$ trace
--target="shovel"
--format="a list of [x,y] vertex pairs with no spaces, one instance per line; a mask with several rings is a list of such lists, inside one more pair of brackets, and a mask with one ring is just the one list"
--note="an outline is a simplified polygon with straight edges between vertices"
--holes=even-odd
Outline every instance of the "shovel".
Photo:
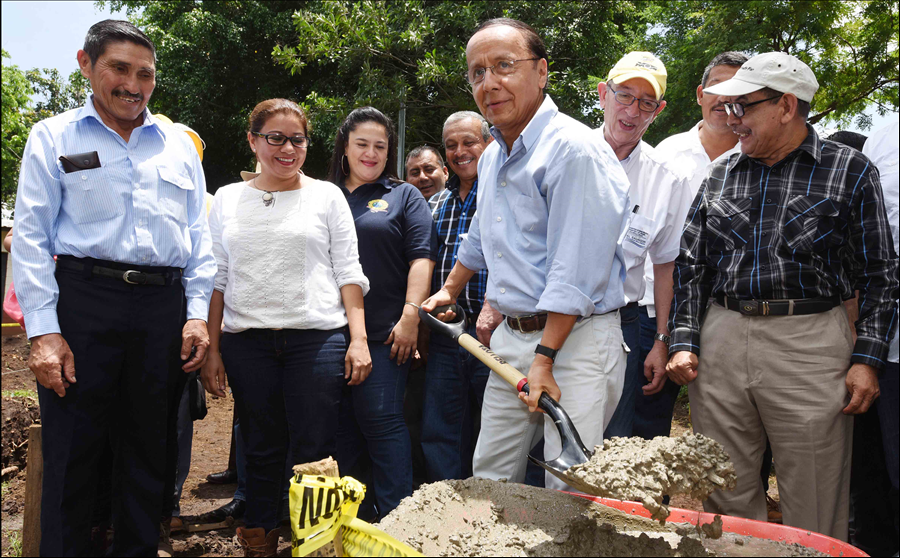
[[[457,315],[454,322],[444,322],[423,310],[419,310],[420,317],[431,329],[455,340],[464,348],[520,392],[529,393],[529,386],[524,375],[473,337],[465,332],[465,315],[463,309],[457,305],[436,307],[432,313],[437,314],[451,310]],[[557,458],[545,461],[540,460],[531,455],[527,456],[530,461],[540,466],[567,484],[572,484],[571,479],[567,477],[566,472],[570,467],[589,461],[593,453],[585,447],[572,421],[565,411],[558,403],[545,393],[541,393],[538,406],[550,416],[557,428],[561,439],[562,451]]]

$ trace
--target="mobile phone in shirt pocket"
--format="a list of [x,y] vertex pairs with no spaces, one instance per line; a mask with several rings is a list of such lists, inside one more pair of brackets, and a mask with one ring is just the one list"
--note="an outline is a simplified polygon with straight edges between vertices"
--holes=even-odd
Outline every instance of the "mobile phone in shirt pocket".
[[[76,224],[85,224],[108,220],[122,215],[125,211],[124,204],[120,198],[111,191],[108,169],[101,166],[90,168],[73,168],[68,164],[63,164],[61,159],[62,170],[60,177],[64,193],[64,203],[67,196],[71,202],[66,204],[66,211]],[[65,172],[66,168],[74,172]]]
[[158,190],[159,204],[163,212],[182,225],[187,223],[187,214],[188,192],[195,188],[193,181],[187,176],[182,174],[176,170],[166,166],[157,167],[160,180]]
[[820,196],[810,195],[798,195],[791,198],[787,205],[786,218],[782,236],[789,247],[793,250],[803,252],[811,252],[842,244],[843,240],[843,228],[840,216],[840,207],[832,199]]
[[751,212],[753,205],[753,198],[735,199],[725,199],[721,198],[710,204],[707,213],[707,239],[708,250],[714,252],[722,252],[733,251],[741,248],[747,244],[751,236]]

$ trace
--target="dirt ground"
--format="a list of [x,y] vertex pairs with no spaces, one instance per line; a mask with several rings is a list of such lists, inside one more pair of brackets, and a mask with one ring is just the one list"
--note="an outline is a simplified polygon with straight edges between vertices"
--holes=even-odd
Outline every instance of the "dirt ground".
[[[2,368],[2,468],[17,466],[19,471],[2,478],[2,503],[0,515],[2,522],[2,556],[19,556],[21,552],[21,531],[24,508],[27,444],[27,427],[34,422],[40,422],[34,376],[26,367],[29,346],[25,335],[3,337],[1,370]],[[236,485],[211,485],[204,480],[208,473],[222,470],[227,467],[234,400],[229,397],[221,400],[209,397],[208,402],[209,413],[204,420],[194,422],[194,433],[191,470],[184,487],[181,505],[182,515],[197,515],[214,509],[230,501]],[[240,554],[234,539],[234,529],[224,529],[219,531],[172,534],[176,556],[234,556]],[[677,402],[672,435],[677,436],[690,430],[689,405],[684,396]],[[680,496],[672,499],[671,506],[680,508],[702,510],[700,501]],[[290,556],[290,535],[284,532],[279,555]],[[774,476],[770,483],[770,495],[777,501],[777,487]]]

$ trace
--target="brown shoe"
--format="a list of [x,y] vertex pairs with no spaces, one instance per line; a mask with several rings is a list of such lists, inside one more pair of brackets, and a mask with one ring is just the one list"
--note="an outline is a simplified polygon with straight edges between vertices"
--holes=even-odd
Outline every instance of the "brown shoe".
[[158,543],[157,557],[171,558],[174,554],[174,550],[170,536],[170,524],[171,518],[165,518],[160,523],[160,529]]
[[767,509],[767,521],[770,523],[783,524],[783,515],[780,509],[780,503],[776,501],[768,495],[766,495]]
[[244,552],[244,557],[265,557],[276,556],[279,537],[279,528],[271,530],[267,535],[263,528],[256,528],[248,529],[240,526],[236,531],[238,541]]

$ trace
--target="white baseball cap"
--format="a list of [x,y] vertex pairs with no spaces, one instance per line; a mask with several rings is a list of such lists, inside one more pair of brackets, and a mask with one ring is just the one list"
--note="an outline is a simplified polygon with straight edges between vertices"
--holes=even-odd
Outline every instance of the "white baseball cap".
[[731,79],[714,85],[702,91],[707,94],[734,97],[748,94],[767,87],[779,92],[792,94],[802,101],[811,102],[819,85],[812,71],[804,62],[793,56],[780,52],[769,52],[752,57],[744,63]]

